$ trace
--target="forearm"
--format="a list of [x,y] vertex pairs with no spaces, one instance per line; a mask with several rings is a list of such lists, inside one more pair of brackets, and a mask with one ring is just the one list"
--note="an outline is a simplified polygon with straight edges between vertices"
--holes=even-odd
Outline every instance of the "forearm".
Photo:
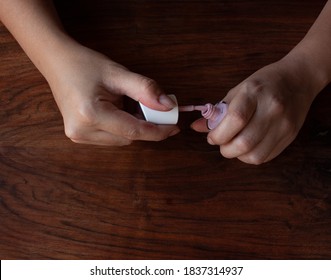
[[58,17],[54,7],[52,1],[48,0],[0,0],[0,19],[12,34],[35,65],[45,77],[49,76],[52,66],[56,61],[58,55],[60,55],[65,44],[70,45],[75,43],[65,32]]
[[311,82],[314,82],[314,87],[311,89],[314,93],[314,97],[328,84],[331,82],[331,1],[328,1],[324,8],[317,19],[301,42],[290,52],[286,59],[294,60],[293,65],[300,60],[298,66],[308,70]]

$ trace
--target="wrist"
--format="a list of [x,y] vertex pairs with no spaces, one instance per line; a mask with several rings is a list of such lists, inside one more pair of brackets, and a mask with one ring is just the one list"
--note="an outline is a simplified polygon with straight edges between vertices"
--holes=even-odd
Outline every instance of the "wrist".
[[329,49],[328,45],[323,43],[319,36],[307,35],[287,56],[287,58],[297,63],[301,70],[306,72],[309,81],[311,81],[315,86],[316,95],[325,87],[331,82],[331,61],[329,55]]
[[329,84],[331,80],[329,71],[317,63],[316,58],[308,52],[299,48],[295,49],[290,52],[290,53],[280,60],[289,75],[289,79],[292,79],[297,85],[301,85],[301,88],[305,88],[305,91],[312,101],[320,92],[321,90]]
[[61,71],[61,66],[64,61],[68,61],[70,58],[80,46],[75,40],[70,37],[64,32],[52,33],[51,38],[41,43],[37,49],[36,55],[32,54],[31,53],[30,58],[34,64],[49,83],[56,72]]

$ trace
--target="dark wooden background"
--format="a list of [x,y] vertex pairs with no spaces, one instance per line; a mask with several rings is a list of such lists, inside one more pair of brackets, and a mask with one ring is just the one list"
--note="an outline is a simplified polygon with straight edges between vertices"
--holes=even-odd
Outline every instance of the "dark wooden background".
[[[305,124],[298,137],[280,156],[271,162],[260,166],[254,166],[222,158],[216,148],[207,144],[205,135],[191,131],[189,125],[198,115],[187,114],[180,119],[181,134],[160,143],[138,142],[126,148],[102,147],[74,144],[64,136],[62,119],[47,84],[6,29],[0,24],[0,259],[261,259],[320,259],[331,258],[331,114],[331,88],[327,87],[314,102]],[[326,1],[297,0],[277,1],[248,0],[168,1],[126,1],[76,0],[72,1],[56,1],[59,12],[68,32],[83,44],[104,53],[132,70],[154,78],[169,93],[176,94],[181,104],[217,102],[234,86],[259,68],[284,56],[305,34],[319,13]]]

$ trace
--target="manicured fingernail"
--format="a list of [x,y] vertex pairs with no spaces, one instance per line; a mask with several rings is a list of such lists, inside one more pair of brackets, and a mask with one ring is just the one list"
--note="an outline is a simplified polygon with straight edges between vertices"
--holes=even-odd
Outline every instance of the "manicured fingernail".
[[181,131],[178,129],[176,129],[174,130],[169,133],[169,137],[173,136],[179,133]]
[[159,99],[159,103],[160,103],[170,109],[171,109],[177,106],[177,105],[174,100],[173,100],[168,96],[164,94],[162,94],[161,96],[160,94],[158,101]]
[[210,145],[215,145],[215,144],[211,138],[209,137],[208,136],[207,140]]

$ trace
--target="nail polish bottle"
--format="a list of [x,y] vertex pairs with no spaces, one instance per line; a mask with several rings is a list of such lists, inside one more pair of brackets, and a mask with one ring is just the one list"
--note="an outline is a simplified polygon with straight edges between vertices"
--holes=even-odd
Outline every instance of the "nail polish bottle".
[[210,130],[214,129],[223,119],[225,116],[227,112],[227,109],[228,105],[224,102],[220,102],[214,105],[210,104],[211,103],[204,105],[208,108],[206,110],[201,112],[202,116],[207,119],[207,125]]
[[207,125],[208,129],[212,130],[213,129],[222,121],[225,116],[227,112],[228,105],[224,102],[223,101],[214,105],[209,103],[202,105],[195,106],[193,105],[185,106],[181,106],[179,107],[179,111],[184,112],[194,111],[196,110],[200,111],[202,116],[206,119],[207,119]]

